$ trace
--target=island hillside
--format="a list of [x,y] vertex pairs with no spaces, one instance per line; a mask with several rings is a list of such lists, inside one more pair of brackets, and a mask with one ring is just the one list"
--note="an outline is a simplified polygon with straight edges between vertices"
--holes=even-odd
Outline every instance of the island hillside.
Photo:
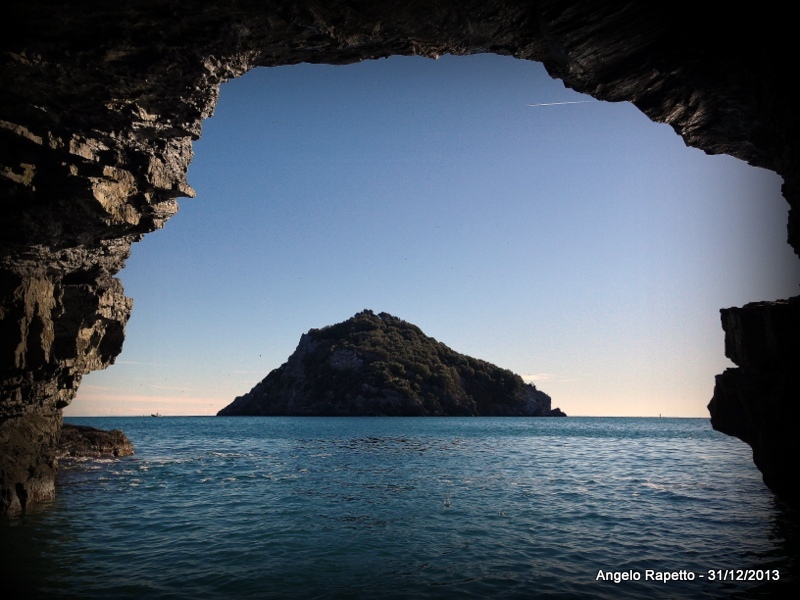
[[460,354],[425,334],[416,326],[386,313],[375,314],[366,309],[346,321],[319,329],[312,329],[302,336],[296,350],[283,365],[271,372],[247,394],[240,396],[219,412],[218,416],[254,416],[271,415],[318,416],[566,416],[557,408],[552,410],[550,397],[512,372],[484,361]]

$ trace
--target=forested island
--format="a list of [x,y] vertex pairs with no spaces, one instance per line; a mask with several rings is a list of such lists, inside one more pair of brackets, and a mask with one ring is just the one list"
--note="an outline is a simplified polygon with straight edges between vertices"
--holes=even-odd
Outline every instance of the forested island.
[[318,329],[312,329],[302,336],[296,350],[283,365],[271,372],[249,392],[236,398],[232,403],[218,412],[218,416],[261,416],[274,415],[297,416],[566,416],[559,408],[551,409],[551,398],[515,373],[487,362],[458,353],[422,332],[419,327],[386,313],[375,314],[366,309],[344,322]]

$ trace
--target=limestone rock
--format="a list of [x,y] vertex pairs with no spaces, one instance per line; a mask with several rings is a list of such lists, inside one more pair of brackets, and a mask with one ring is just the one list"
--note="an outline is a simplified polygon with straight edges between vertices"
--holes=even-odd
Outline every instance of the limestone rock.
[[21,512],[30,504],[52,499],[56,493],[54,485],[57,466],[56,453],[62,421],[60,411],[39,413],[31,411],[28,415],[0,419],[0,448],[2,448],[2,461],[0,468],[3,484],[0,488],[0,499],[5,514],[13,514]]
[[551,410],[551,398],[508,370],[456,352],[422,332],[418,327],[386,313],[375,314],[364,310],[345,322],[319,329],[313,329],[302,336],[297,348],[285,364],[273,371],[247,394],[239,397],[219,412],[220,416],[270,415],[359,416],[372,415],[395,416],[489,416],[566,416],[558,409]]

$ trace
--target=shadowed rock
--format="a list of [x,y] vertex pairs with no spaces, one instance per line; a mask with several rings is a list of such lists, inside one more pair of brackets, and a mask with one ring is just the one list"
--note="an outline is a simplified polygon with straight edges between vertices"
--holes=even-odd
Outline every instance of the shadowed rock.
[[725,331],[725,353],[737,366],[717,375],[713,398],[708,406],[713,428],[741,439],[752,447],[754,463],[762,472],[764,481],[779,497],[793,504],[800,504],[800,496],[795,479],[800,470],[800,437],[796,432],[800,410],[800,297],[787,301],[750,303],[740,308],[729,308],[721,311],[722,326]]
[[62,429],[58,446],[58,458],[86,458],[119,457],[134,455],[134,446],[121,430],[102,430],[88,426],[64,424]]

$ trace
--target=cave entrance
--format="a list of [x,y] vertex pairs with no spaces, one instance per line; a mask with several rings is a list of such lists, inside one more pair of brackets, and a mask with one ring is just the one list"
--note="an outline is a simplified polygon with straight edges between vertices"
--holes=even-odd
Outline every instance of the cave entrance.
[[789,246],[783,243],[787,211],[778,176],[727,156],[709,156],[684,144],[668,125],[656,125],[631,105],[603,103],[573,92],[549,77],[540,64],[492,55],[440,58],[398,57],[346,66],[303,65],[255,70],[223,86],[215,116],[206,121],[188,176],[198,199],[181,201],[181,211],[165,227],[136,244],[121,280],[137,304],[127,330],[125,349],[113,369],[88,375],[66,414],[213,414],[285,360],[305,330],[341,321],[366,308],[398,315],[460,352],[488,360],[531,379],[570,415],[706,416],[715,374],[726,368],[718,308],[792,295],[799,268]]

